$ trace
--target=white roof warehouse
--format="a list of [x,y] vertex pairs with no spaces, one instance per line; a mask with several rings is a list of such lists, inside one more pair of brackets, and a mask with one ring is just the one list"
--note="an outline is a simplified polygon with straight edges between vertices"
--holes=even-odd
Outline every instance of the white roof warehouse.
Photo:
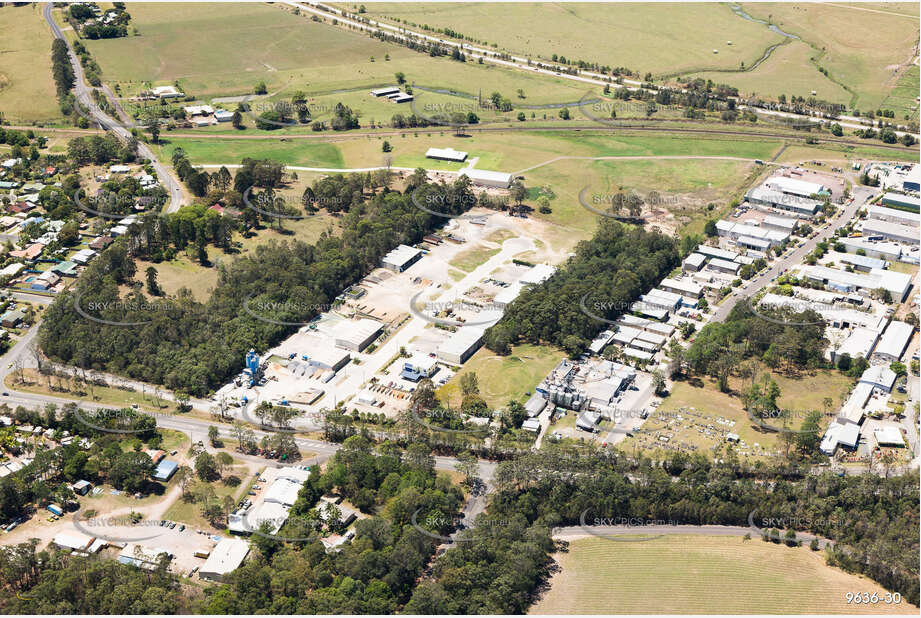
[[838,270],[822,266],[806,266],[803,270],[804,276],[812,280],[820,282],[840,291],[871,291],[878,288],[883,288],[889,291],[895,301],[900,302],[905,298],[911,285],[911,275],[872,268],[867,274]]
[[783,193],[805,197],[821,193],[825,190],[824,185],[783,176],[775,176],[767,180],[763,185]]
[[395,272],[403,272],[411,266],[421,258],[423,254],[422,250],[402,244],[383,256],[381,266]]
[[241,539],[222,538],[213,549],[200,571],[200,578],[221,582],[224,576],[230,573],[242,565],[250,550],[249,543]]
[[427,150],[426,154],[426,158],[459,162],[465,161],[469,153],[462,151],[456,151],[452,148],[438,148],[432,147]]
[[375,320],[364,318],[357,320],[345,320],[336,325],[335,330],[335,346],[353,351],[360,352],[363,350],[379,335],[383,328],[383,324]]
[[468,167],[459,171],[459,175],[465,175],[471,180],[474,185],[498,188],[508,188],[512,180],[512,175],[508,173],[477,169]]
[[890,362],[894,362],[900,359],[909,343],[914,332],[914,327],[907,323],[899,321],[892,321],[884,332],[873,354],[874,359]]
[[469,326],[465,327],[461,327],[446,340],[439,345],[437,349],[437,355],[438,359],[444,362],[455,365],[461,365],[479,348],[482,342],[485,331],[476,327]]

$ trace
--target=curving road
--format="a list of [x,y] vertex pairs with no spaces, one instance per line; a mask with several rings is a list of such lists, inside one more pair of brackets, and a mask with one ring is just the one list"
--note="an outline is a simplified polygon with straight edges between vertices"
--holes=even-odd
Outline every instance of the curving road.
[[[75,78],[74,90],[77,101],[89,111],[90,119],[106,131],[114,134],[125,144],[134,137],[123,124],[128,122],[128,117],[109,88],[103,84],[101,89],[114,104],[122,122],[117,121],[101,110],[92,97],[93,88],[87,85],[83,68],[78,59],[69,40],[65,36],[55,21],[53,15],[53,3],[46,3],[43,8],[43,15],[55,38],[62,40],[66,43]],[[137,141],[137,152],[139,156],[150,160],[158,178],[170,195],[170,202],[165,212],[175,212],[181,206],[182,192],[177,180],[173,177],[169,169],[161,163],[154,152],[143,142]]]

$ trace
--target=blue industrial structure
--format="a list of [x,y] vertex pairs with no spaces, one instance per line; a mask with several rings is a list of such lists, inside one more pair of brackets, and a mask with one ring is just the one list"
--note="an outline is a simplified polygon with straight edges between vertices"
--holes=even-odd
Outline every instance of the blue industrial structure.
[[249,382],[249,386],[254,386],[257,382],[261,372],[260,359],[253,348],[246,354],[245,367],[243,372],[245,376],[248,376]]

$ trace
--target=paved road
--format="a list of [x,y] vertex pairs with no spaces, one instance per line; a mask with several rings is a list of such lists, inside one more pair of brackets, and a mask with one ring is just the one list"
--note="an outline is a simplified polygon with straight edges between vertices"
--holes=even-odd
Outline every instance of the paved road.
[[[70,43],[54,20],[52,3],[46,3],[43,9],[43,14],[55,38],[61,39],[66,43],[75,78],[74,90],[77,101],[88,110],[92,120],[106,131],[115,134],[124,144],[134,137],[125,127],[127,116],[114,95],[106,85],[101,88],[116,106],[116,111],[122,116],[121,121],[113,119],[99,108],[91,94],[94,88],[87,86],[83,69]],[[165,212],[175,212],[180,207],[182,198],[181,188],[169,169],[161,163],[155,153],[145,144],[137,141],[137,156],[150,160],[159,180],[170,194],[170,201]]]
[[747,299],[768,285],[777,277],[792,266],[802,263],[805,256],[813,251],[819,242],[831,238],[837,228],[854,218],[857,211],[875,193],[870,187],[855,186],[853,190],[853,200],[814,237],[806,240],[804,244],[798,247],[784,257],[776,260],[765,272],[748,281],[742,289],[736,291],[719,306],[714,313],[712,321],[724,321],[733,307],[739,302]]
[[[217,426],[220,435],[226,438],[232,437],[231,428],[228,424],[189,416],[160,413],[154,415],[159,427],[185,432],[193,441],[200,440],[207,442],[207,434],[209,426]],[[18,405],[33,408],[40,408],[49,403],[61,406],[70,403],[78,403],[83,409],[94,410],[109,408],[112,406],[75,398],[23,392],[7,386],[3,386],[3,392],[10,393],[2,397],[0,401],[14,407]],[[14,360],[21,357],[24,368],[34,368],[36,364],[31,346],[38,334],[38,325],[35,325],[0,358],[0,383],[15,370]],[[331,443],[311,438],[295,437],[295,441],[302,450],[311,451],[317,455],[307,463],[320,463],[332,456],[342,446],[337,443]],[[479,461],[479,477],[488,483],[493,477],[497,464],[489,461]],[[435,467],[440,470],[453,471],[457,461],[454,457],[435,456]],[[254,428],[255,437],[271,436],[273,432]],[[199,409],[208,409],[203,407],[207,402],[192,400],[192,404],[199,404]],[[163,399],[171,399],[171,395],[164,392]],[[121,382],[132,382],[122,378]]]

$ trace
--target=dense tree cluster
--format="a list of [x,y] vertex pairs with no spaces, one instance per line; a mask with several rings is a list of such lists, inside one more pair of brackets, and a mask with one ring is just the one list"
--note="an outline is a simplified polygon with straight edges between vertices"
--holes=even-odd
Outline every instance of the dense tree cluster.
[[112,162],[133,162],[136,157],[135,149],[136,143],[125,145],[111,132],[104,135],[95,135],[71,139],[68,143],[67,157],[74,163],[80,165],[91,164],[100,165]]
[[724,322],[712,322],[703,327],[691,346],[685,351],[684,360],[692,372],[703,375],[712,375],[724,384],[729,374],[738,367],[739,361],[753,357],[764,361],[769,367],[789,370],[816,369],[824,364],[823,356],[828,343],[824,336],[824,322],[821,316],[811,309],[798,311],[788,308],[777,308],[759,307],[757,313],[749,303],[741,302],[736,304]]
[[0,612],[7,614],[91,614],[103,615],[150,614],[157,615],[190,613],[189,605],[174,577],[167,570],[165,560],[155,570],[146,570],[124,565],[113,560],[99,560],[96,556],[80,557],[46,551],[36,552],[35,541],[0,548],[0,585],[12,594],[4,594],[0,602]]
[[606,323],[601,320],[612,320],[629,311],[630,305],[642,294],[651,289],[679,264],[678,250],[674,240],[657,232],[631,227],[605,219],[592,239],[579,243],[574,256],[552,277],[541,285],[525,291],[508,307],[500,321],[486,332],[486,346],[499,353],[508,353],[511,345],[524,341],[557,345],[574,355],[584,350]]
[[74,85],[75,76],[70,60],[66,43],[61,39],[55,39],[52,44],[52,74],[55,82],[57,95],[60,104],[61,110],[64,115],[69,115],[73,110],[73,101],[70,92]]
[[[865,574],[889,589],[900,592],[910,603],[918,604],[919,549],[917,536],[919,514],[917,506],[918,472],[884,479],[876,475],[838,476],[829,471],[818,475],[782,468],[745,469],[730,452],[725,463],[714,464],[705,455],[674,454],[659,467],[643,461],[638,467],[600,457],[568,457],[558,452],[540,452],[500,464],[495,479],[499,491],[488,511],[490,519],[504,519],[520,513],[530,522],[551,526],[579,525],[583,514],[589,523],[596,517],[620,517],[670,521],[679,524],[748,526],[750,514],[758,527],[766,519],[784,520],[796,531],[815,533],[838,543],[827,555],[828,562],[854,572]],[[448,555],[440,560],[451,562]]]
[[[229,583],[209,591],[201,612],[226,614],[267,613],[290,614],[396,614],[411,596],[416,580],[429,562],[439,541],[436,536],[426,535],[420,527],[436,535],[449,533],[463,497],[459,489],[434,472],[434,461],[428,450],[416,448],[405,452],[385,443],[375,450],[366,439],[356,436],[347,440],[323,474],[314,474],[307,482],[277,538],[252,535],[259,553],[233,574]],[[341,551],[328,553],[319,541],[323,526],[317,508],[335,511],[335,507],[315,507],[321,495],[333,490],[367,514],[355,524],[356,538],[341,546]],[[280,537],[300,540],[283,542]]]

